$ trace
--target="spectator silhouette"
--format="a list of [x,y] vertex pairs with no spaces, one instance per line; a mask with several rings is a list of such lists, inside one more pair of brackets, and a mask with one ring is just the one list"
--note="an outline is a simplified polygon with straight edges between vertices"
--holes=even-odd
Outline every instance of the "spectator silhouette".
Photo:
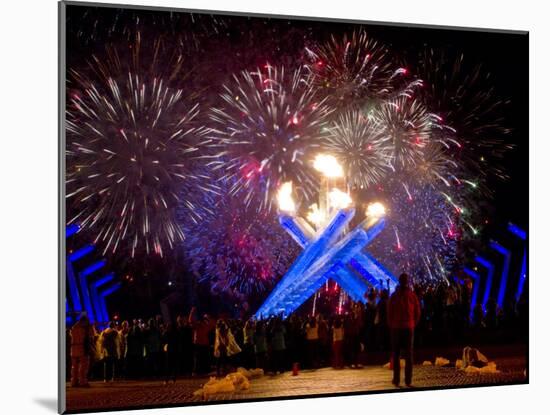
[[93,326],[90,323],[86,315],[82,315],[78,322],[73,326],[69,333],[70,341],[71,373],[71,387],[88,387],[89,385],[87,376],[90,362],[90,357],[93,353],[92,346],[95,334]]
[[392,383],[398,388],[400,381],[400,352],[403,351],[405,362],[405,382],[407,386],[412,386],[413,364],[413,352],[414,330],[420,319],[420,303],[415,293],[409,286],[409,278],[406,273],[402,273],[399,278],[399,285],[396,290],[391,296],[388,305],[388,322],[391,332],[393,375]]
[[101,345],[101,353],[104,365],[104,382],[114,381],[115,377],[115,371],[116,363],[120,355],[120,340],[118,331],[116,330],[114,322],[110,322],[108,327],[102,332],[100,341]]

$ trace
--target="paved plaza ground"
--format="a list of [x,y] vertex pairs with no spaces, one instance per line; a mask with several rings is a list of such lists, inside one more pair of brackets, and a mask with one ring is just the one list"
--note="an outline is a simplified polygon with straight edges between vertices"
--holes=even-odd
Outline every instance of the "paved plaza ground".
[[[395,391],[396,389],[391,383],[391,371],[377,364],[366,366],[360,369],[345,369],[337,370],[330,368],[301,371],[298,376],[294,376],[289,372],[277,375],[267,375],[260,378],[251,380],[251,386],[249,390],[210,396],[207,401],[241,401],[278,397],[294,397],[308,395],[322,395],[338,393],[355,393],[379,391]],[[164,385],[163,381],[119,381],[112,383],[92,382],[90,388],[67,388],[67,411],[84,411],[94,409],[113,409],[127,407],[169,406],[205,402],[201,397],[193,396],[193,392],[201,387],[209,378],[179,378],[176,384]],[[525,355],[494,357],[500,373],[490,374],[468,374],[451,367],[442,367],[415,365],[413,382],[416,389],[440,387],[456,387],[472,385],[510,384],[527,382],[524,373],[526,365]]]

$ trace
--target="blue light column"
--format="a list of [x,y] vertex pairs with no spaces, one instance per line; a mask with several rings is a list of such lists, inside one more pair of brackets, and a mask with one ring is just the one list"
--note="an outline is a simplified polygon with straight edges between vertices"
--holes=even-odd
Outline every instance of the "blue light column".
[[517,290],[516,295],[516,301],[518,301],[523,291],[524,284],[526,280],[527,277],[526,272],[526,250],[524,250],[523,258],[522,262],[522,266],[519,278]]
[[75,234],[80,230],[80,226],[77,224],[73,224],[66,226],[66,238],[67,238]]
[[508,225],[508,230],[519,238],[523,240],[526,240],[526,232],[517,226],[517,225],[510,223]]
[[487,277],[483,298],[482,307],[484,312],[486,312],[486,304],[490,295],[491,287],[494,274],[494,266],[491,262],[480,256],[476,256],[476,261],[486,268],[488,272]]
[[366,302],[365,294],[369,288],[364,281],[354,274],[354,273],[343,266],[338,266],[335,271],[331,273],[329,279],[332,279],[343,288],[354,301]]
[[[362,252],[354,256],[354,257],[350,262],[350,265],[376,287],[380,285],[380,279],[384,282],[389,281],[390,292],[394,291],[398,283],[397,278],[392,273],[379,263],[376,259],[366,252]],[[379,287],[384,289],[384,286]]]
[[78,261],[80,259],[84,257],[90,253],[94,250],[94,246],[92,244],[88,244],[81,248],[80,248],[73,252],[68,255],[68,260],[72,262]]
[[96,271],[100,269],[105,266],[107,260],[101,260],[92,264],[83,270],[79,274],[79,279],[82,296],[84,301],[84,305],[89,318],[92,323],[96,321],[96,320],[91,300],[87,279],[87,277],[91,275]]
[[[522,263],[522,267],[520,272],[516,294],[516,301],[518,301],[523,291],[524,284],[527,277],[526,270],[526,248],[524,251]],[[525,231],[514,224],[510,223],[508,225],[508,230],[512,233],[517,237],[523,241],[525,241],[527,237],[526,231]]]
[[[82,307],[81,303],[74,271],[69,259],[66,264],[66,268],[69,290],[74,311],[79,313],[82,311]],[[66,227],[66,239],[78,232],[81,227],[77,224],[72,224],[67,226]]]
[[301,218],[287,215],[281,215],[279,219],[280,224],[291,237],[296,241],[298,245],[304,248],[309,241],[315,236],[315,232],[311,226]]
[[498,294],[497,303],[500,308],[502,308],[503,303],[506,291],[507,282],[509,271],[511,259],[511,251],[504,247],[496,241],[490,241],[490,247],[494,249],[505,257]]
[[72,264],[70,261],[67,261],[66,266],[67,278],[69,290],[71,297],[72,306],[74,311],[79,313],[82,312],[82,305],[80,300],[80,296]]
[[108,316],[105,310],[100,301],[99,288],[106,284],[114,279],[114,274],[110,273],[90,284],[90,294],[95,310],[96,320],[99,322],[108,322]]
[[67,276],[68,284],[74,311],[77,312],[82,312],[82,307],[80,297],[74,271],[73,263],[84,257],[90,253],[94,250],[94,246],[90,244],[83,247],[69,254],[67,259],[68,259],[66,266],[67,268]]
[[480,275],[469,268],[465,267],[463,269],[465,273],[469,275],[472,278],[473,282],[472,294],[470,308],[470,320],[472,319],[473,313],[474,308],[477,302],[478,293],[479,291],[480,279]]

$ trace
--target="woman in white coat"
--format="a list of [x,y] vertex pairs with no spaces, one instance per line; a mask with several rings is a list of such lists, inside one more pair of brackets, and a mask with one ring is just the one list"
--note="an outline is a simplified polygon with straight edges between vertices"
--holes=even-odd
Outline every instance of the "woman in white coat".
[[225,322],[226,321],[219,319],[216,325],[216,330],[214,346],[214,355],[217,359],[217,377],[221,376],[223,367],[223,372],[224,374],[231,357],[241,352],[241,349],[237,343],[231,331]]

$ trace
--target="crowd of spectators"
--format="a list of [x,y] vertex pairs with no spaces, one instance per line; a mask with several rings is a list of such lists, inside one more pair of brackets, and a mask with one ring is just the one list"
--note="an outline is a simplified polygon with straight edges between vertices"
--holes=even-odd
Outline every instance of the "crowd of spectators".
[[[180,315],[172,322],[165,322],[160,315],[146,320],[136,319],[119,323],[113,321],[103,330],[88,323],[85,316],[68,331],[68,356],[77,361],[76,369],[73,361],[73,386],[86,386],[88,377],[109,382],[119,379],[162,379],[166,382],[175,381],[178,376],[201,376],[215,371],[219,376],[237,366],[261,368],[267,373],[280,373],[293,369],[313,369],[330,366],[336,369],[345,367],[358,368],[369,362],[369,353],[390,351],[390,333],[387,316],[389,295],[388,290],[373,290],[365,294],[366,302],[349,302],[347,308],[339,313],[309,315],[295,313],[285,319],[275,316],[259,320],[252,319],[216,318],[205,313],[200,314],[193,307],[188,315]],[[421,316],[414,337],[415,347],[437,347],[470,343],[526,341],[528,322],[526,293],[516,302],[509,302],[501,310],[493,298],[489,298],[484,309],[482,303],[471,306],[470,297],[471,287],[456,279],[450,283],[432,287],[415,286],[414,290],[421,304]],[[89,360],[84,369],[77,363],[87,356]],[[88,372],[87,376],[78,374],[83,371]]]

